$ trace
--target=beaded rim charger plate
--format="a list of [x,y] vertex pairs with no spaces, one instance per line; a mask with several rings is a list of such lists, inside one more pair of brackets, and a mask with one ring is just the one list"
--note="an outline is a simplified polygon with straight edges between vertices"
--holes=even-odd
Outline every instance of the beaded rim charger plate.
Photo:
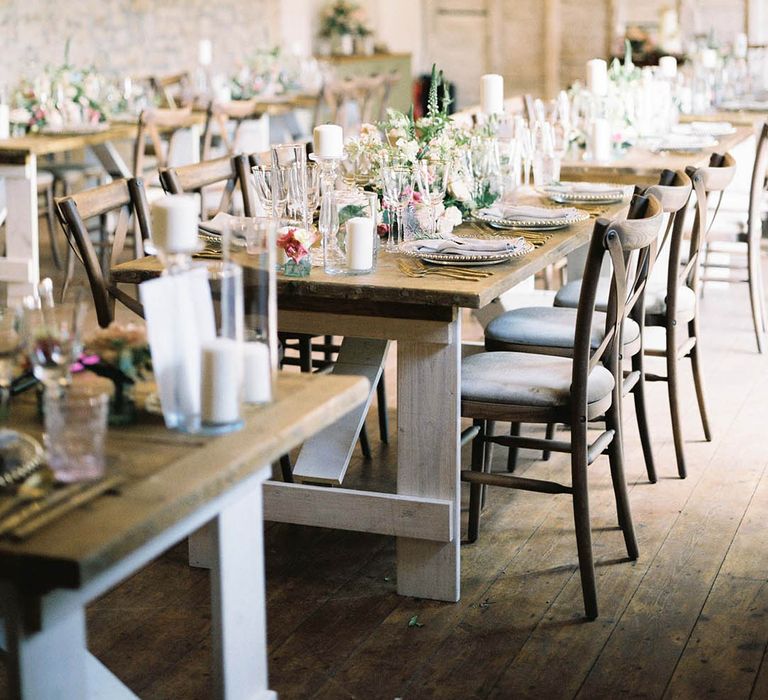
[[34,438],[26,434],[13,431],[16,438],[12,438],[14,447],[18,448],[18,463],[11,468],[0,472],[0,488],[11,486],[24,480],[42,465],[45,455],[42,445]]
[[564,182],[559,186],[544,186],[537,191],[554,202],[564,204],[608,204],[622,201],[625,196],[624,188],[621,184],[607,183],[595,183],[596,190],[590,191],[567,189],[575,183]]
[[534,250],[534,246],[523,239],[515,238],[513,239],[493,239],[497,240],[508,240],[512,242],[522,241],[515,250],[480,252],[470,255],[463,255],[422,251],[417,248],[422,243],[418,240],[408,241],[400,244],[397,251],[407,257],[419,259],[426,262],[441,265],[472,266],[492,265],[523,256]]
[[558,218],[540,219],[519,219],[499,217],[477,211],[473,213],[473,218],[478,221],[488,224],[496,228],[505,229],[538,230],[554,230],[564,228],[571,225],[588,219],[590,215],[586,212],[580,211],[573,215]]

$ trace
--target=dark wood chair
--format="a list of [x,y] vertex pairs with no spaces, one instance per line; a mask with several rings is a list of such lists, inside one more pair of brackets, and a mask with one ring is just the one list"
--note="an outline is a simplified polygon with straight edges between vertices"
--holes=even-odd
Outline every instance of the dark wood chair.
[[[744,224],[743,212],[732,213],[721,207],[718,216],[718,226],[710,229],[702,264],[703,269],[701,279],[702,285],[708,281],[726,281],[734,283],[744,283],[748,285],[753,324],[758,350],[762,354],[766,347],[766,323],[765,292],[760,258],[763,233],[763,218],[766,213],[766,200],[768,192],[768,122],[763,124],[758,141],[750,185],[749,200],[745,230],[740,233],[739,228]],[[728,262],[718,262],[711,259],[710,253],[721,250],[736,259]],[[710,272],[718,269],[726,271],[727,277],[720,276]]]
[[[242,197],[242,208],[247,216],[252,216],[255,209],[251,191],[248,185],[248,156],[240,155],[238,156],[228,156],[175,168],[161,168],[159,172],[161,185],[168,194],[197,193],[201,196],[201,218],[206,219],[220,212],[234,213],[236,209],[240,211],[235,202],[235,194],[239,191]],[[212,190],[220,194],[217,205],[209,209],[205,205],[205,195]]]
[[[109,269],[118,263],[125,249],[126,239],[132,223],[139,233],[133,235],[137,242],[134,252],[137,257],[143,255],[143,245],[151,236],[150,216],[143,181],[137,178],[119,180],[79,193],[56,200],[58,215],[70,246],[85,268],[93,298],[99,325],[105,328],[114,318],[115,299],[142,317],[143,309],[138,300],[117,287],[109,278]],[[91,219],[103,217],[110,213],[116,214],[117,218],[107,268],[103,270],[89,233],[87,223]]]
[[[597,219],[590,243],[573,334],[572,357],[503,351],[485,352],[470,356],[462,362],[461,395],[461,415],[472,420],[478,433],[473,442],[471,469],[461,471],[461,479],[470,483],[469,542],[475,541],[479,533],[482,486],[500,486],[543,493],[572,495],[579,564],[586,617],[593,620],[598,614],[590,524],[587,468],[604,452],[608,453],[620,527],[629,559],[637,559],[638,551],[624,478],[621,415],[622,386],[620,353],[626,308],[628,270],[639,264],[656,239],[660,223],[660,204],[651,197],[644,219],[618,221]],[[507,474],[492,474],[484,453],[490,443],[571,453],[571,484],[566,484]],[[564,423],[570,427],[571,442],[520,436],[492,436],[487,429],[487,424],[494,421],[547,424]],[[596,337],[595,303],[601,268],[606,251],[612,268],[609,304]],[[606,427],[591,443],[588,434],[588,422],[604,416]]]
[[710,220],[709,211],[713,199],[719,196],[733,180],[736,164],[731,154],[713,154],[709,167],[688,168],[687,173],[691,180],[696,201],[694,222],[689,239],[683,217],[678,217],[670,234],[669,260],[666,289],[646,304],[645,333],[654,326],[664,330],[660,345],[648,342],[645,349],[646,355],[665,358],[666,364],[666,376],[646,374],[647,381],[663,381],[667,382],[674,442],[679,476],[685,479],[686,473],[681,418],[678,369],[679,362],[686,358],[690,359],[699,412],[706,441],[711,441],[712,437],[707,413],[701,366],[701,337],[698,320],[698,298],[701,264]]

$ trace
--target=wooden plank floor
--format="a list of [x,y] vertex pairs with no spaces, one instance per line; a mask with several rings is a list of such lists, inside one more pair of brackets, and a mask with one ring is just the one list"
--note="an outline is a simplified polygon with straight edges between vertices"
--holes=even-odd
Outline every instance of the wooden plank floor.
[[[605,460],[594,463],[590,477],[600,616],[594,623],[584,622],[569,499],[496,489],[483,516],[480,541],[462,547],[462,600],[455,605],[396,596],[394,543],[391,538],[267,523],[266,540],[270,685],[282,699],[315,698],[768,698],[768,538],[765,531],[768,518],[768,358],[755,353],[745,288],[710,288],[703,299],[705,370],[714,441],[704,443],[687,366],[682,370],[689,478],[677,479],[664,384],[650,385],[651,415],[659,483],[647,483],[631,406],[627,407],[625,435],[631,501],[641,553],[638,562],[626,562]],[[88,611],[89,648],[142,698],[209,698],[209,590],[208,573],[188,568],[182,544],[93,604]],[[357,455],[348,477],[350,486],[393,489],[395,446],[378,443],[374,413],[367,420],[375,456],[368,464]],[[537,462],[535,452],[521,451],[521,470],[544,478],[567,475],[568,457],[555,455],[549,462]],[[497,448],[494,467],[504,470],[506,451]]]

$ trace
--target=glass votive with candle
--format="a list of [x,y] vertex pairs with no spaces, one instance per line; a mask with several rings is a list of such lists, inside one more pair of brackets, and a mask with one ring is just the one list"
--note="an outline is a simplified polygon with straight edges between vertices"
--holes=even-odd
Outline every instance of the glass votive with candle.
[[365,274],[375,270],[379,243],[377,219],[378,215],[378,199],[375,194],[356,189],[337,192],[337,213],[338,227],[332,241],[325,241],[324,271],[329,274]]
[[150,211],[152,227],[152,240],[144,246],[148,253],[157,255],[167,272],[190,268],[192,254],[199,249],[198,231],[200,204],[199,196],[191,194],[166,195],[152,203]]
[[348,274],[366,274],[373,271],[375,262],[374,254],[376,233],[375,219],[367,217],[353,217],[346,222],[346,270]]

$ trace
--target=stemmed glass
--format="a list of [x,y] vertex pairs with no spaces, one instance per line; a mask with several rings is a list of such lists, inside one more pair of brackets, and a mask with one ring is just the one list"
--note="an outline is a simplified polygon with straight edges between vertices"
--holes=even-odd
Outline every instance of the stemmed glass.
[[421,195],[424,202],[429,208],[430,217],[428,235],[432,238],[436,231],[436,212],[438,207],[443,201],[446,193],[449,171],[449,162],[442,160],[419,161],[415,169],[415,180],[417,189]]
[[516,123],[516,139],[518,143],[523,172],[523,183],[525,187],[530,187],[531,171],[533,160],[534,151],[532,133],[525,120],[521,119]]
[[393,226],[391,221],[387,244],[387,250],[392,251],[397,247],[397,242],[405,240],[404,211],[412,196],[413,175],[410,168],[399,165],[388,165],[381,168],[381,174],[385,200],[390,208],[390,214],[393,208],[396,214],[398,236],[393,235]]
[[273,177],[273,172],[271,166],[261,165],[257,165],[252,168],[253,177],[256,195],[260,205],[264,211],[265,215],[281,217],[285,211],[287,195],[283,189],[279,180],[279,176]]
[[57,391],[67,387],[71,381],[70,366],[76,361],[82,350],[81,338],[86,308],[85,304],[79,301],[64,303],[53,307],[41,306],[26,300],[21,323],[24,348],[32,364],[34,376],[44,384],[47,391]]

